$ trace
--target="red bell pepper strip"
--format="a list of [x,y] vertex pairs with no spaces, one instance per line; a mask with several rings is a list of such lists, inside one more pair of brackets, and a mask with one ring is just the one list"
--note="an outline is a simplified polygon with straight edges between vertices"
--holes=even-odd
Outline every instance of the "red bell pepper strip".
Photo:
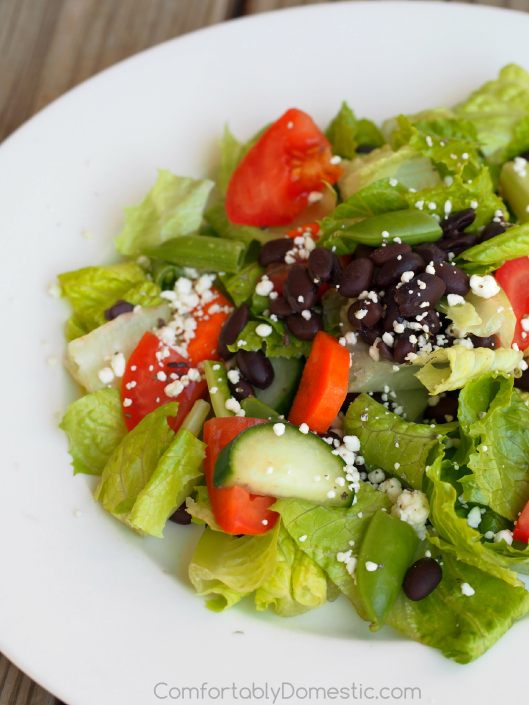
[[503,288],[510,302],[517,320],[513,341],[512,342],[517,344],[520,350],[525,350],[529,345],[529,334],[522,327],[521,321],[524,317],[529,315],[529,261],[528,257],[521,257],[507,262],[495,272],[495,277],[500,286]]
[[529,543],[529,501],[528,501],[521,512],[515,524],[513,532],[513,540],[518,541],[525,543]]

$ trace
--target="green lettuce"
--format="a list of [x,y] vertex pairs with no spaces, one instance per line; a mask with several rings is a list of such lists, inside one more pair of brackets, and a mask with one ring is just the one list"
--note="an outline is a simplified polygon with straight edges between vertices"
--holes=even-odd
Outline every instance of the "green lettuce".
[[[298,357],[306,357],[310,353],[311,345],[310,341],[302,341],[287,331],[285,324],[281,321],[274,321],[262,315],[259,320],[251,321],[245,325],[236,342],[228,347],[233,353],[239,350],[257,351],[263,349],[268,357],[283,357],[287,358]],[[272,327],[272,333],[268,336],[264,338],[256,333],[257,326],[264,322]]]
[[166,170],[160,170],[155,184],[145,197],[141,204],[126,209],[124,228],[116,239],[116,248],[122,254],[135,256],[157,247],[166,241],[178,236],[189,235],[197,231],[201,224],[204,210],[214,183],[209,180],[201,180],[177,176]]
[[110,457],[103,471],[95,496],[105,509],[117,518],[141,533],[161,536],[166,521],[173,511],[179,506],[202,477],[201,465],[204,455],[205,445],[184,428],[175,435],[166,421],[177,413],[178,406],[175,402],[160,407],[145,416],[135,428],[126,435]]
[[338,561],[338,554],[350,551],[352,556],[356,555],[369,522],[376,511],[381,508],[389,509],[390,503],[386,495],[367,484],[362,484],[356,496],[356,503],[350,508],[335,508],[312,504],[306,500],[290,499],[280,499],[272,506],[281,516],[282,523],[300,550],[305,552],[327,575],[332,582],[352,603],[363,618],[367,619],[355,582],[353,572],[348,570],[346,562]]
[[121,401],[121,396],[119,390],[111,388],[106,388],[81,397],[70,404],[60,424],[67,435],[74,474],[83,473],[94,475],[100,475],[112,454],[126,434],[127,430],[124,422]]
[[492,164],[499,164],[529,148],[529,74],[519,66],[511,64],[502,68],[497,79],[487,82],[473,93],[468,99],[455,108],[455,114],[473,123],[483,152]]
[[244,267],[237,274],[224,274],[219,277],[227,293],[237,307],[251,299],[255,292],[255,288],[265,270],[257,262],[253,262]]
[[160,288],[154,283],[147,280],[144,270],[134,262],[125,262],[119,264],[95,267],[88,267],[60,274],[58,278],[62,293],[71,305],[74,314],[67,325],[67,339],[71,340],[86,334],[106,322],[104,312],[119,300],[124,300],[132,304],[149,307],[158,305],[163,302],[160,296]]
[[[529,594],[523,586],[513,586],[492,575],[466,563],[450,553],[445,553],[441,556],[443,576],[439,585],[429,596],[419,601],[408,600],[402,591],[387,618],[387,623],[402,633],[415,640],[438,649],[447,657],[464,664],[476,659],[491,647],[514,623],[529,611]],[[460,587],[467,582],[476,593],[472,596],[464,596]]]
[[360,441],[362,454],[368,468],[380,468],[391,475],[396,476],[415,489],[422,489],[425,469],[439,448],[440,427],[409,422],[390,412],[381,404],[372,399],[369,395],[362,394],[350,404],[345,417],[344,429],[347,434],[356,435]]
[[339,111],[326,129],[326,135],[331,144],[333,153],[347,159],[351,159],[355,157],[358,146],[381,147],[384,143],[384,139],[382,134],[375,124],[371,121],[366,119],[357,119],[354,113],[347,103],[344,100]]
[[522,257],[529,256],[529,223],[523,223],[525,224],[515,225],[499,235],[476,245],[466,250],[458,256],[458,262],[464,266],[468,263],[489,266],[491,270],[497,269],[506,261]]
[[511,305],[504,291],[500,290],[496,295],[487,299],[477,296],[471,291],[465,297],[465,303],[450,306],[442,302],[438,308],[452,321],[452,329],[457,338],[462,338],[469,334],[486,337],[497,333],[502,347],[509,348],[513,339],[516,322],[516,318]]
[[277,234],[256,227],[245,225],[238,225],[233,223],[229,220],[225,210],[225,206],[223,202],[218,202],[206,211],[205,216],[206,221],[220,237],[228,239],[236,240],[247,243],[254,241],[264,243],[277,238]]
[[529,409],[513,387],[513,377],[487,375],[466,384],[459,396],[459,419],[462,432],[470,442],[472,450],[466,463],[471,473],[461,478],[464,501],[488,506],[503,517],[514,521],[529,498]]
[[240,161],[244,155],[245,151],[245,145],[236,138],[231,131],[228,125],[225,125],[224,130],[220,144],[220,164],[216,179],[218,187],[222,193],[225,193],[229,182],[234,171]]
[[186,508],[193,520],[195,524],[206,525],[211,529],[215,531],[222,531],[215,519],[209,498],[208,490],[205,485],[199,485],[195,487],[193,494],[186,499]]
[[511,373],[518,369],[523,356],[521,352],[510,349],[500,348],[493,350],[485,348],[469,349],[460,345],[439,349],[431,353],[421,354],[415,359],[414,363],[422,368],[415,374],[421,383],[426,387],[431,395],[438,395],[444,392],[462,388],[471,379],[490,372],[498,372]]

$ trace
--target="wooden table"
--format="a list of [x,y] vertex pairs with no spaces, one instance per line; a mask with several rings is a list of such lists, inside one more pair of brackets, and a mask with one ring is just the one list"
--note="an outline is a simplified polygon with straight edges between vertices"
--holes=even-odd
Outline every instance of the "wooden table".
[[[78,83],[114,63],[150,46],[193,30],[237,17],[292,6],[310,4],[321,0],[0,0],[0,142],[32,115],[51,101]],[[32,681],[0,654],[0,705],[60,705],[59,701]],[[481,0],[481,4],[528,10],[528,0]],[[473,0],[465,0],[472,4],[480,4]]]

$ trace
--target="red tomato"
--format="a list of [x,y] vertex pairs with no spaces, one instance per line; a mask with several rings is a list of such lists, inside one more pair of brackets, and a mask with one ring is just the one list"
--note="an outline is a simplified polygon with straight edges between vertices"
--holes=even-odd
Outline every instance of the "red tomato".
[[520,350],[526,349],[529,345],[529,337],[522,328],[521,324],[521,320],[524,316],[529,315],[529,257],[522,257],[506,262],[502,267],[496,271],[495,276],[499,284],[505,292],[510,302],[517,319],[513,342],[517,344]]
[[[179,404],[177,416],[169,419],[169,424],[176,432],[196,400],[204,396],[207,386],[204,380],[189,383],[177,397],[169,397],[165,392],[165,387],[173,381],[187,373],[191,364],[171,348],[163,344],[155,334],[146,332],[129,358],[123,379],[121,392],[125,422],[130,432],[149,412],[162,405],[175,400]],[[170,352],[165,358],[160,354],[162,350]]]
[[335,183],[341,174],[341,168],[331,163],[332,154],[331,145],[309,115],[297,109],[290,109],[265,131],[238,165],[229,183],[226,198],[226,211],[231,222],[261,227],[285,225],[291,222],[308,205],[310,192],[322,190],[325,182]]
[[515,523],[515,526],[513,532],[513,539],[525,543],[529,543],[529,501],[523,509]]
[[319,236],[320,227],[318,223],[310,223],[310,224],[298,226],[288,231],[287,236],[293,239],[297,237],[305,234],[309,232],[314,240],[317,241]]
[[196,319],[197,323],[197,327],[195,331],[195,336],[188,344],[187,348],[189,361],[193,367],[205,360],[215,360],[219,359],[217,348],[220,334],[223,325],[233,309],[231,304],[218,290],[213,290],[215,294],[215,298],[204,307],[204,313],[202,317]]
[[222,448],[230,442],[243,431],[252,426],[265,422],[266,420],[233,416],[209,419],[204,426],[204,441],[207,446],[204,468],[209,496],[216,521],[225,532],[233,534],[260,534],[264,533],[273,527],[277,521],[279,515],[268,508],[275,502],[275,498],[253,495],[242,487],[216,488],[213,484],[213,477],[216,460]]

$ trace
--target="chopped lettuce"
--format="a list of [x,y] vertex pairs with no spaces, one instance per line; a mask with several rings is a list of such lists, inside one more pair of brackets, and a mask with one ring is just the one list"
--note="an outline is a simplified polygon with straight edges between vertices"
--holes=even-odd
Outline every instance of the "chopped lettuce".
[[[281,321],[274,321],[262,315],[259,320],[249,321],[240,334],[236,342],[228,347],[233,353],[239,350],[257,351],[264,348],[265,352],[268,357],[283,357],[288,358],[309,356],[311,345],[310,341],[303,341],[297,338],[287,330],[285,324]],[[272,327],[272,333],[265,338],[257,334],[256,329],[259,324],[264,322]]]
[[508,229],[503,233],[469,248],[459,255],[459,264],[465,266],[467,263],[481,265],[488,265],[492,270],[497,269],[506,261],[522,257],[529,256],[529,223],[515,225]]
[[160,289],[155,283],[148,281],[142,268],[133,261],[106,266],[88,267],[60,274],[58,278],[62,292],[69,302],[73,310],[73,314],[68,324],[67,333],[68,340],[84,335],[106,322],[105,311],[121,299],[135,305],[154,306],[161,304]]
[[405,483],[415,489],[422,489],[425,469],[434,455],[438,452],[440,427],[409,422],[390,412],[381,404],[372,399],[369,395],[362,394],[350,404],[345,417],[344,429],[347,434],[356,435],[360,441],[362,455],[368,468],[380,468],[386,472],[399,478]]
[[247,243],[254,241],[264,243],[277,238],[278,234],[255,227],[246,225],[238,225],[233,223],[229,220],[225,210],[225,206],[223,202],[218,202],[206,211],[205,216],[206,221],[221,238],[236,240]]
[[164,525],[171,514],[183,501],[202,477],[201,466],[205,450],[205,445],[184,428],[175,435],[168,423],[168,418],[176,415],[178,406],[175,402],[160,407],[145,416],[135,428],[126,435],[110,457],[103,471],[100,482],[95,492],[95,497],[107,511],[139,532],[161,537]]
[[244,267],[237,274],[224,274],[219,277],[227,293],[237,307],[252,298],[254,294],[256,285],[265,271],[257,262],[253,262]]
[[240,161],[244,155],[245,151],[245,145],[236,138],[231,131],[228,125],[225,125],[220,145],[220,163],[216,181],[221,192],[225,193],[229,182],[234,171]]
[[455,108],[455,114],[474,124],[484,154],[492,164],[499,164],[529,148],[529,121],[527,117],[529,110],[529,74],[519,66],[511,64],[502,68],[497,79],[487,82],[470,95],[468,99]]
[[529,409],[517,392],[513,390],[513,378],[500,375],[486,375],[465,385],[459,396],[459,419],[462,432],[470,442],[472,450],[466,463],[471,473],[461,478],[464,501],[488,506],[503,517],[514,521],[529,498]]
[[113,452],[127,433],[123,417],[120,392],[116,389],[110,388],[105,388],[84,396],[71,403],[68,408],[60,424],[67,435],[74,474],[83,473],[94,475],[100,475]]
[[198,485],[195,489],[192,495],[187,498],[186,503],[187,511],[191,516],[196,524],[206,525],[211,529],[217,531],[222,531],[215,519],[209,498],[207,486],[203,485]]
[[488,299],[477,296],[472,292],[468,293],[463,304],[457,304],[452,306],[441,304],[440,309],[452,322],[453,333],[460,338],[464,337],[468,334],[484,337],[497,334],[503,347],[509,348],[513,339],[516,322],[516,318],[511,305],[504,291],[500,290],[496,295]]
[[326,129],[326,135],[331,144],[333,153],[338,155],[346,159],[354,159],[358,146],[381,147],[384,143],[384,139],[382,134],[372,121],[365,119],[357,119],[354,113],[347,103],[344,100],[339,111]]
[[214,184],[210,181],[177,176],[166,170],[160,170],[155,184],[140,204],[126,209],[125,224],[123,229],[116,239],[116,248],[122,254],[135,256],[146,252],[177,236],[189,235],[197,231],[201,225],[204,209]]
[[422,368],[415,374],[421,383],[426,387],[431,395],[438,395],[444,392],[462,388],[471,379],[490,372],[498,372],[511,373],[518,369],[523,356],[522,352],[504,348],[500,348],[493,350],[485,348],[477,348],[469,349],[461,345],[456,345],[451,347],[436,350],[431,353],[419,355],[414,362]]

